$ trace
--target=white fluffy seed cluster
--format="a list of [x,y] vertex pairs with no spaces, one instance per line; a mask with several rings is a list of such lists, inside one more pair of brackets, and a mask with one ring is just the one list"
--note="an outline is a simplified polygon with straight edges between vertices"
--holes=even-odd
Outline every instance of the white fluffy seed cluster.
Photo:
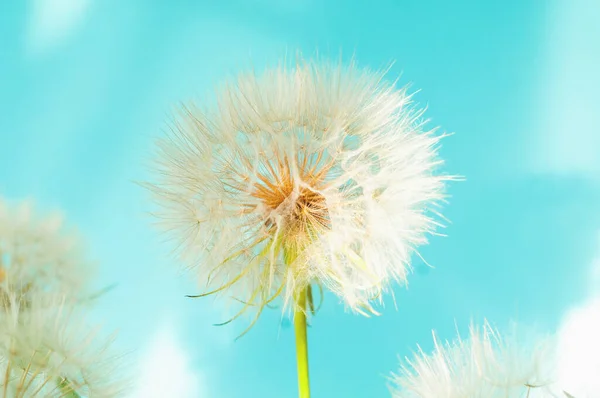
[[53,397],[119,397],[127,386],[122,375],[122,360],[110,351],[113,336],[104,336],[98,328],[90,327],[85,320],[89,294],[90,273],[93,269],[83,254],[81,243],[77,236],[64,230],[61,218],[56,216],[41,218],[35,217],[32,202],[22,202],[13,206],[0,198],[0,397],[6,398]]
[[0,397],[90,397],[107,398],[118,397],[126,386],[122,380],[115,380],[119,377],[121,358],[111,353],[111,346],[114,336],[104,337],[99,328],[89,328],[81,312],[61,295],[35,294],[26,303],[15,295],[9,295],[3,302],[3,311],[0,315]]
[[392,397],[397,398],[564,398],[569,397],[556,384],[557,360],[556,345],[553,337],[537,335],[533,333],[526,334],[514,325],[509,333],[502,335],[487,322],[481,327],[471,326],[469,339],[464,340],[459,338],[454,342],[440,343],[434,334],[434,351],[428,355],[419,348],[419,352],[411,359],[406,358],[401,367],[399,373],[392,376]]
[[81,239],[75,230],[65,228],[63,218],[60,212],[43,216],[36,214],[33,201],[29,200],[15,203],[10,203],[4,199],[0,198],[0,281],[11,286],[15,289],[29,289],[34,286],[38,289],[57,292],[69,290],[71,296],[75,297],[87,288],[96,267],[85,256]]
[[158,221],[175,243],[177,255],[187,267],[195,271],[207,294],[221,294],[245,303],[245,308],[262,308],[281,296],[286,310],[295,293],[311,284],[324,286],[337,295],[353,311],[373,310],[370,303],[381,298],[392,282],[406,283],[412,255],[439,226],[438,207],[444,198],[444,185],[451,177],[439,173],[438,143],[442,136],[425,129],[421,111],[411,106],[411,97],[384,80],[384,73],[334,63],[299,61],[293,66],[282,66],[265,71],[262,75],[242,74],[218,91],[216,106],[202,109],[191,104],[183,108],[166,137],[160,140],[154,168],[156,180],[148,185],[156,197]]

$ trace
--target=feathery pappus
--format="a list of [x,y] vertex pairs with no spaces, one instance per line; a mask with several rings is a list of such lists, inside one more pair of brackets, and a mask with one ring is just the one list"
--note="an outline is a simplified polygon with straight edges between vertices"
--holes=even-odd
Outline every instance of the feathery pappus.
[[411,96],[385,79],[385,73],[358,68],[355,64],[299,60],[293,65],[281,65],[258,74],[252,73],[241,74],[218,90],[215,105],[201,108],[192,104],[182,106],[165,137],[158,140],[158,151],[153,166],[155,180],[145,185],[154,193],[158,209],[153,213],[176,247],[176,255],[187,268],[193,270],[206,290],[201,296],[217,294],[242,302],[242,308],[236,317],[251,308],[257,310],[256,318],[265,307],[282,297],[284,311],[292,306],[296,292],[315,286],[331,290],[350,310],[364,314],[375,313],[372,302],[380,299],[392,282],[406,283],[412,255],[440,225],[439,205],[445,200],[445,182],[454,178],[440,172],[439,141],[443,136],[425,128],[422,111],[411,104]]
[[565,398],[570,396],[556,385],[557,371],[557,357],[556,342],[554,336],[525,333],[514,324],[509,332],[502,334],[486,321],[482,326],[471,325],[468,339],[459,338],[453,342],[441,343],[433,332],[434,348],[433,353],[427,354],[420,348],[413,358],[407,358],[402,362],[399,372],[391,377],[392,384],[391,389],[393,398]]
[[73,298],[76,298],[87,288],[96,266],[86,258],[82,241],[76,231],[65,228],[62,215],[58,213],[41,216],[36,213],[31,199],[12,204],[0,197],[0,292],[18,291],[24,294],[31,289],[42,289],[49,292],[63,292],[68,291]]
[[128,389],[128,382],[123,371],[123,358],[112,353],[113,336],[103,336],[99,328],[90,328],[75,303],[58,294],[33,291],[27,298],[26,307],[22,309],[23,300],[19,295],[12,293],[5,296],[0,307],[0,398],[34,398],[77,397],[112,398],[121,396]]

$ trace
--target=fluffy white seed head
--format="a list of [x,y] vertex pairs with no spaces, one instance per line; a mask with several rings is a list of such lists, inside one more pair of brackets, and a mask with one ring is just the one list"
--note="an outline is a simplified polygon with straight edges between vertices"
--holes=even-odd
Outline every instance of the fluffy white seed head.
[[285,309],[297,290],[314,283],[330,288],[351,310],[360,311],[381,295],[393,281],[405,283],[410,267],[411,255],[438,226],[436,209],[444,197],[444,181],[452,178],[437,173],[441,162],[437,155],[439,136],[425,130],[421,118],[422,112],[410,107],[410,96],[384,80],[384,74],[332,63],[299,61],[294,67],[282,66],[265,71],[262,75],[242,74],[218,92],[217,105],[203,109],[190,105],[183,107],[166,137],[160,140],[155,167],[156,180],[150,185],[159,206],[156,215],[176,244],[178,257],[197,274],[209,293],[220,293],[243,302],[247,308],[262,308],[282,295]]
[[434,334],[435,350],[429,355],[419,348],[419,352],[411,359],[406,358],[401,367],[399,373],[392,376],[392,397],[397,398],[557,398],[566,398],[565,394],[555,385],[556,375],[556,352],[554,338],[547,336],[526,335],[515,328],[503,336],[486,322],[482,327],[471,326],[469,339],[464,340],[459,338],[454,342],[440,343]]
[[84,256],[82,243],[76,232],[65,229],[62,216],[58,213],[41,217],[35,214],[32,201],[24,201],[13,205],[0,197],[0,292],[9,290],[23,292],[33,289],[58,292],[69,292],[74,298],[86,287],[95,268]]
[[49,397],[76,397],[111,398],[121,396],[127,386],[123,373],[121,358],[111,354],[110,345],[114,337],[103,337],[98,328],[89,328],[72,302],[60,296],[37,292],[28,297],[27,303],[13,293],[4,297],[0,310],[0,397],[10,398]]

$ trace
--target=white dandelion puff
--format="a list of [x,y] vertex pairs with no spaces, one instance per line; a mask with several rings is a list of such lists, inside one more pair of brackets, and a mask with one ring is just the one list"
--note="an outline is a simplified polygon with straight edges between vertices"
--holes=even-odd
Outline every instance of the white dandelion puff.
[[565,398],[565,393],[556,386],[556,345],[553,337],[531,334],[527,336],[515,327],[506,335],[502,335],[487,322],[481,327],[471,326],[469,339],[464,340],[459,338],[454,342],[441,343],[433,333],[435,349],[431,354],[426,354],[419,346],[419,351],[412,359],[406,358],[401,367],[399,373],[392,376],[392,397],[397,398],[550,398]]
[[94,264],[87,260],[84,254],[84,247],[78,234],[74,231],[65,228],[63,218],[59,213],[50,214],[42,217],[34,213],[33,201],[23,201],[13,205],[0,197],[0,290],[18,290],[24,292],[33,288],[47,291],[62,292],[68,291],[74,297],[81,293],[87,286],[95,269]]
[[33,397],[78,397],[111,398],[120,396],[128,387],[128,382],[124,376],[122,357],[112,354],[111,345],[115,336],[103,337],[98,328],[88,328],[79,312],[64,297],[36,292],[24,303],[16,294],[7,294],[0,309],[0,397],[28,398]]
[[330,289],[353,311],[373,310],[369,302],[381,297],[393,281],[406,283],[412,255],[439,226],[438,206],[444,201],[444,182],[453,178],[439,173],[438,143],[442,136],[425,129],[421,111],[412,106],[410,95],[384,80],[384,73],[358,69],[353,63],[346,67],[335,63],[298,61],[294,67],[283,66],[265,71],[262,75],[242,74],[218,91],[216,106],[202,109],[192,105],[184,106],[166,137],[160,140],[154,169],[157,180],[148,185],[155,195],[158,208],[155,214],[176,245],[176,253],[185,265],[196,272],[207,292],[229,296],[245,304],[240,313],[252,307],[260,311],[279,297],[283,298],[283,310],[287,309],[297,293],[314,285]]

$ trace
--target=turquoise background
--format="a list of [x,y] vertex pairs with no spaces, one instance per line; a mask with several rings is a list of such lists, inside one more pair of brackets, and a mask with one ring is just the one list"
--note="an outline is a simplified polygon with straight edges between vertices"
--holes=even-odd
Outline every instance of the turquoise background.
[[551,331],[559,327],[567,312],[600,291],[593,278],[592,266],[600,248],[600,36],[600,3],[593,0],[516,1],[385,1],[357,2],[301,0],[290,2],[270,0],[205,2],[95,1],[61,1],[45,8],[43,2],[3,2],[0,6],[0,194],[11,199],[35,197],[42,209],[64,209],[69,221],[80,228],[101,268],[97,286],[118,282],[118,287],[102,301],[92,316],[121,331],[119,345],[141,355],[140,375],[150,361],[158,367],[157,375],[170,375],[170,365],[160,356],[144,357],[157,335],[170,335],[186,359],[177,360],[198,378],[195,390],[179,386],[191,380],[168,376],[172,385],[163,392],[138,392],[138,397],[294,397],[297,391],[293,331],[277,310],[265,313],[254,329],[239,341],[232,341],[248,322],[221,327],[211,326],[228,318],[211,299],[185,299],[183,295],[198,293],[192,277],[180,275],[159,235],[150,227],[148,194],[134,182],[148,179],[145,167],[155,137],[162,135],[171,111],[181,101],[210,99],[214,85],[252,64],[259,70],[287,53],[356,56],[360,65],[380,69],[395,61],[389,76],[420,90],[415,99],[427,107],[432,123],[455,135],[443,140],[441,153],[449,173],[464,175],[467,181],[450,184],[450,202],[444,212],[452,223],[421,252],[434,269],[427,269],[417,258],[408,289],[396,289],[397,311],[389,297],[383,316],[369,319],[345,313],[335,297],[328,296],[309,333],[312,397],[388,397],[385,377],[398,366],[398,356],[409,355],[419,343],[426,351],[432,347],[431,328],[443,338],[454,338],[457,327],[464,334],[471,319],[480,321],[485,317],[502,329],[512,318]]

